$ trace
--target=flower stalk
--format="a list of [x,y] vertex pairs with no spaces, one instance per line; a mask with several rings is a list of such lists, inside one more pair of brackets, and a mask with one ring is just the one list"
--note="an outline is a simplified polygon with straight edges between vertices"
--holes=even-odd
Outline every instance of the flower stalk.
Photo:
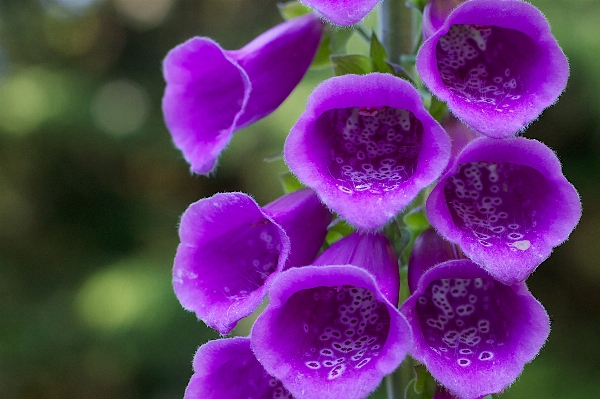
[[[389,60],[395,64],[401,64],[402,56],[413,52],[414,37],[417,32],[414,26],[414,10],[407,8],[403,0],[384,0],[380,3],[379,12],[379,37],[387,53]],[[398,369],[385,377],[386,394],[388,399],[401,399],[404,395],[403,393],[409,380],[406,377],[407,373],[403,372],[407,365],[412,366],[411,358],[406,358]]]

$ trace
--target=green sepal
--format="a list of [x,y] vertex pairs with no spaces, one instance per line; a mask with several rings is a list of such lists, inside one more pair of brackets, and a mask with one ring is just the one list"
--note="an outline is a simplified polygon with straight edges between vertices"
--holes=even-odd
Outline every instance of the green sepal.
[[419,207],[404,215],[403,220],[406,229],[410,235],[410,239],[409,243],[405,246],[405,251],[407,258],[411,252],[415,240],[418,235],[426,229],[430,227],[430,224],[427,218],[423,207]]
[[429,108],[429,112],[433,118],[439,122],[441,122],[447,118],[449,111],[447,106],[445,102],[441,101],[434,96],[432,96]]
[[355,32],[355,29],[340,28],[329,26],[330,47],[331,54],[338,54],[336,55],[346,54],[346,47],[349,40]]
[[351,55],[333,55],[330,57],[335,76],[339,76],[349,74],[365,75],[374,71],[372,60],[368,57],[363,55],[353,54]]
[[373,67],[374,72],[377,72],[394,74],[394,70],[387,61],[387,54],[385,49],[381,43],[378,39],[374,31],[371,35],[370,52],[370,57],[372,61]]
[[329,227],[325,240],[325,248],[327,248],[343,238],[353,233],[355,229],[349,224],[345,221],[338,218],[336,222]]
[[290,172],[285,172],[287,173],[282,173],[278,175],[278,179],[280,183],[285,194],[288,194],[300,190],[306,187]]
[[396,76],[411,82],[414,86],[415,84],[414,80],[406,70],[401,65],[392,63],[388,63],[388,65],[392,68],[393,72],[392,73]]
[[281,151],[272,155],[266,156],[264,159],[263,157],[263,162],[270,163],[277,162],[283,160],[283,151]]
[[431,374],[427,370],[425,366],[419,364],[414,366],[414,371],[416,375],[407,385],[404,394],[404,399],[432,399],[435,394],[437,385]]
[[386,226],[384,231],[386,236],[392,244],[397,257],[398,259],[404,251],[408,245],[410,241],[410,232],[405,228],[400,226],[395,219],[393,222]]
[[330,57],[332,53],[331,48],[331,33],[327,32],[324,36],[312,62],[309,68],[317,69],[326,67],[330,65]]
[[283,19],[287,21],[300,16],[307,14],[312,11],[309,8],[297,1],[289,1],[284,3],[278,3],[277,5],[279,12]]
[[419,364],[414,366],[415,371],[416,375],[416,380],[414,386],[414,391],[419,394],[421,399],[432,399],[435,394],[436,389],[437,385],[434,379],[424,365]]

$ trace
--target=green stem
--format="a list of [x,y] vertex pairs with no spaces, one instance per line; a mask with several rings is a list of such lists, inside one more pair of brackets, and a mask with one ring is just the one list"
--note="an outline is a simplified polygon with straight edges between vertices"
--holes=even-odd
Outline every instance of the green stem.
[[412,10],[407,8],[403,0],[384,0],[380,3],[379,14],[379,25],[380,29],[379,36],[391,62],[399,64],[401,54],[407,54],[411,53],[412,47]]
[[[384,0],[380,3],[379,14],[379,37],[387,53],[389,61],[395,64],[400,64],[402,54],[412,54],[416,35],[416,31],[414,23],[414,10],[406,7],[405,0]],[[393,373],[385,377],[386,390],[388,399],[404,399],[404,390],[412,377],[412,360],[407,356],[403,364]]]

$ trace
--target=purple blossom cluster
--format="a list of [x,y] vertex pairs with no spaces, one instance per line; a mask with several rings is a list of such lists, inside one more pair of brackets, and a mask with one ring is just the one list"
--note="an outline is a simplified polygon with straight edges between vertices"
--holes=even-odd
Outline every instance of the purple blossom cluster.
[[[173,287],[182,306],[222,334],[229,334],[239,320],[252,314],[268,295],[268,304],[255,321],[249,337],[223,338],[201,345],[193,361],[194,373],[185,393],[185,399],[228,398],[365,399],[408,356],[425,366],[438,385],[434,398],[476,399],[505,390],[538,353],[549,335],[549,315],[526,287],[526,279],[574,229],[582,213],[579,195],[563,175],[557,155],[541,142],[517,136],[565,89],[569,65],[540,10],[520,0],[431,0],[423,10],[423,39],[415,67],[426,88],[453,113],[438,123],[424,104],[422,89],[388,71],[336,76],[321,83],[308,98],[306,109],[290,131],[284,146],[284,160],[303,187],[262,207],[244,193],[220,193],[190,205],[181,218],[178,247],[173,270]],[[274,111],[296,86],[310,65],[324,36],[332,32],[323,21],[342,26],[356,24],[376,6],[377,0],[301,1],[315,11],[292,19],[265,32],[240,50],[224,50],[210,38],[194,38],[170,51],[164,62],[166,86],[163,104],[165,120],[174,142],[196,174],[210,174],[233,133]],[[410,229],[400,216],[423,208],[431,229]],[[407,270],[408,299],[400,303],[400,270]],[[331,232],[344,223],[351,227],[337,238]],[[406,246],[407,232],[412,232],[412,245]]]

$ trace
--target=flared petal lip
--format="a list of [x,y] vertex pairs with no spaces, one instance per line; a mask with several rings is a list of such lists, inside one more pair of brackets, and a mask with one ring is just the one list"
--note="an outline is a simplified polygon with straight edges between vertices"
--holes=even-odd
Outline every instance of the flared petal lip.
[[[554,104],[565,88],[569,74],[569,65],[566,57],[551,32],[547,20],[537,8],[526,2],[519,0],[468,0],[453,10],[438,31],[424,42],[417,56],[416,67],[424,83],[435,96],[446,103],[455,116],[479,132],[489,137],[500,138],[510,137],[522,131],[541,114],[544,109]],[[510,113],[493,114],[478,106],[468,105],[449,90],[442,81],[437,65],[436,48],[439,38],[447,33],[451,26],[456,24],[495,26],[520,31],[529,36],[537,43],[544,60],[546,70],[550,71],[544,79],[539,79],[539,87],[534,90],[530,90],[522,96],[520,105]]]
[[[304,184],[314,189],[325,205],[357,227],[366,230],[375,230],[381,228],[414,199],[420,190],[435,181],[447,165],[450,155],[450,139],[444,130],[429,114],[423,107],[419,94],[408,82],[389,74],[373,73],[365,76],[353,75],[344,75],[329,79],[320,84],[309,97],[305,111],[291,130],[284,147],[284,158],[290,169]],[[356,107],[381,107],[383,106],[410,110],[423,125],[422,146],[417,167],[412,177],[401,184],[397,190],[388,192],[375,198],[371,196],[356,196],[350,197],[330,182],[331,178],[311,158],[310,154],[316,143],[311,136],[320,115],[329,110]]]
[[370,12],[371,12],[380,0],[350,0],[342,1],[320,0],[301,0],[301,2],[312,8],[329,22],[335,25],[343,26],[347,26],[355,24],[361,20]]
[[234,337],[230,338],[212,340],[201,346],[197,350],[193,360],[193,369],[196,377],[205,376],[214,372],[214,368],[213,361],[226,360],[227,359],[222,359],[219,355],[221,351],[229,349],[230,351],[235,350],[242,352],[250,351],[250,341],[249,337]]
[[[552,249],[565,241],[578,223],[581,216],[581,202],[577,192],[570,182],[563,175],[560,163],[555,153],[541,142],[535,140],[517,137],[500,140],[481,137],[471,142],[465,147],[456,160],[429,195],[426,204],[426,211],[431,224],[443,237],[459,245],[466,255],[485,268],[497,279],[506,284],[512,284],[524,281],[536,267],[550,255]],[[458,228],[454,223],[445,198],[444,187],[448,177],[456,173],[460,164],[481,161],[489,163],[511,163],[532,167],[542,173],[562,197],[558,199],[564,216],[550,224],[548,230],[540,233],[528,251],[510,252],[508,247],[496,252],[475,250],[481,248],[469,233]]]
[[[207,37],[194,37],[175,47],[168,53],[163,62],[163,70],[166,86],[162,101],[162,108],[165,121],[176,147],[181,150],[185,160],[190,164],[190,168],[193,173],[207,175],[214,170],[220,153],[228,144],[234,132],[237,128],[236,124],[242,114],[249,100],[252,89],[252,85],[249,77],[245,71],[218,43]],[[224,60],[237,69],[244,88],[244,93],[240,103],[238,112],[234,115],[229,125],[218,131],[207,131],[205,140],[197,140],[196,135],[196,130],[186,125],[181,123],[182,117],[179,107],[182,97],[182,93],[186,93],[188,86],[200,84],[201,79],[190,79],[193,72],[186,74],[176,74],[174,70],[182,71],[174,66],[185,53],[205,51],[210,51],[220,53]]]
[[436,379],[459,397],[465,399],[477,399],[490,394],[501,392],[513,382],[523,370],[524,365],[534,359],[548,338],[550,331],[550,321],[546,311],[539,301],[530,292],[524,282],[510,286],[515,293],[528,308],[530,317],[526,339],[519,340],[510,365],[502,367],[499,365],[485,375],[478,375],[486,387],[485,393],[481,389],[480,384],[476,384],[468,377],[458,376],[447,381],[441,381],[437,376],[442,372],[446,372],[446,368],[437,361],[440,355],[431,349],[430,344],[426,342],[421,331],[416,308],[417,300],[431,283],[436,280],[457,278],[472,279],[476,278],[493,279],[492,276],[469,259],[463,259],[443,262],[426,271],[422,276],[415,291],[399,309],[405,315],[413,331],[414,346],[410,353],[413,357],[425,365]]
[[[193,312],[210,327],[215,329],[223,334],[229,333],[235,326],[240,319],[249,315],[258,307],[264,298],[274,278],[282,271],[290,252],[290,241],[283,228],[279,225],[250,197],[246,194],[238,192],[231,193],[219,193],[209,199],[213,201],[201,200],[191,205],[182,216],[179,229],[181,242],[178,247],[174,262],[173,275],[173,284],[174,290],[180,302],[185,309]],[[281,249],[275,271],[265,279],[264,284],[251,292],[244,298],[233,301],[225,300],[217,303],[210,301],[201,289],[193,291],[195,295],[185,294],[184,286],[186,280],[194,280],[202,276],[192,275],[183,268],[178,266],[186,262],[189,256],[193,256],[196,251],[198,236],[206,234],[206,231],[199,233],[200,223],[197,222],[197,218],[204,213],[208,213],[212,207],[222,207],[239,201],[246,201],[257,208],[253,209],[276,227],[281,241]]]
[[[292,268],[281,273],[275,280],[269,293],[270,299],[269,305],[256,321],[251,331],[251,346],[259,360],[269,374],[279,379],[294,396],[306,399],[328,399],[359,398],[366,397],[379,383],[382,378],[396,369],[412,346],[412,332],[404,316],[386,298],[379,290],[374,277],[362,268],[352,265],[328,265],[326,266],[306,266],[298,268]],[[277,312],[295,292],[322,286],[337,286],[349,285],[369,289],[379,301],[385,304],[390,314],[390,328],[387,341],[381,349],[377,368],[380,378],[375,381],[369,380],[360,385],[361,392],[357,392],[355,387],[348,387],[343,381],[337,380],[330,381],[320,389],[307,390],[308,386],[323,383],[319,381],[313,381],[303,373],[295,373],[285,358],[294,355],[285,354],[271,348],[269,336],[271,327],[275,321]]]

